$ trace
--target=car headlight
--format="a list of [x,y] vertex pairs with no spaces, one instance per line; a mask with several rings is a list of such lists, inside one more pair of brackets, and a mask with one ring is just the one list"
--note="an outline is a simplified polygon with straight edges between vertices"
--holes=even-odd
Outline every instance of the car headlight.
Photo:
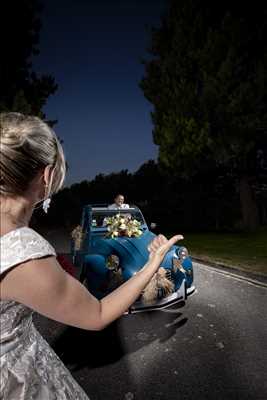
[[184,247],[179,247],[181,248],[177,249],[173,258],[173,270],[175,273],[178,269],[179,271],[186,274],[188,272],[187,270],[183,268],[182,264],[184,260],[188,257],[188,250]]
[[178,255],[177,253],[179,259],[181,262],[189,256],[189,255],[188,251],[186,247],[180,247],[178,251]]

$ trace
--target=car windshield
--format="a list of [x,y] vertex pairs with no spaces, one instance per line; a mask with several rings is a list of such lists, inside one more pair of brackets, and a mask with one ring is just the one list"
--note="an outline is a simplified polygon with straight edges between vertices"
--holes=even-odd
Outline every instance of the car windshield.
[[103,210],[97,209],[93,209],[92,212],[92,227],[103,228],[107,227],[106,226],[106,220],[108,217],[112,217],[118,214],[128,216],[130,216],[138,221],[143,225],[145,222],[143,217],[139,210],[129,208],[127,209],[101,209]]

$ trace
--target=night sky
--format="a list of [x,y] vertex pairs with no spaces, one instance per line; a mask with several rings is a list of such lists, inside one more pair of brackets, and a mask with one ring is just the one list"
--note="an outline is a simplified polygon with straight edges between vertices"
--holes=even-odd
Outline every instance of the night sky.
[[40,54],[35,58],[34,68],[37,72],[50,74],[55,77],[59,87],[55,95],[50,97],[44,110],[49,119],[57,119],[58,123],[55,127],[56,132],[64,141],[64,147],[69,167],[66,183],[68,185],[86,179],[92,179],[98,173],[109,173],[127,169],[132,172],[139,168],[142,163],[152,158],[157,158],[157,147],[153,144],[150,112],[152,107],[147,101],[138,85],[145,69],[141,62],[141,58],[148,57],[146,50],[150,42],[148,27],[159,26],[160,18],[166,7],[167,0],[100,0],[96,1],[84,0],[44,0],[44,9],[42,15],[42,29],[40,35]]

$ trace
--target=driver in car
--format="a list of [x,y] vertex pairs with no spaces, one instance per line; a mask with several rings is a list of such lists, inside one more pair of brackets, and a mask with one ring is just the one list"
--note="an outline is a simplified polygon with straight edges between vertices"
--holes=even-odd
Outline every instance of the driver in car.
[[108,209],[122,209],[129,208],[129,204],[124,203],[124,196],[121,194],[117,194],[115,198],[114,199],[114,203],[108,206]]

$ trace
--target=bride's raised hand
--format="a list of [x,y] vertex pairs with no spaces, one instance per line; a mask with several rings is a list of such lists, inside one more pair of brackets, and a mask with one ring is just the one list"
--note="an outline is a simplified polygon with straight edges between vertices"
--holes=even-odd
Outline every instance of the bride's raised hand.
[[164,235],[160,234],[153,239],[148,246],[149,256],[149,260],[158,263],[159,266],[167,253],[176,242],[185,238],[181,235],[176,235],[171,238],[168,240]]

